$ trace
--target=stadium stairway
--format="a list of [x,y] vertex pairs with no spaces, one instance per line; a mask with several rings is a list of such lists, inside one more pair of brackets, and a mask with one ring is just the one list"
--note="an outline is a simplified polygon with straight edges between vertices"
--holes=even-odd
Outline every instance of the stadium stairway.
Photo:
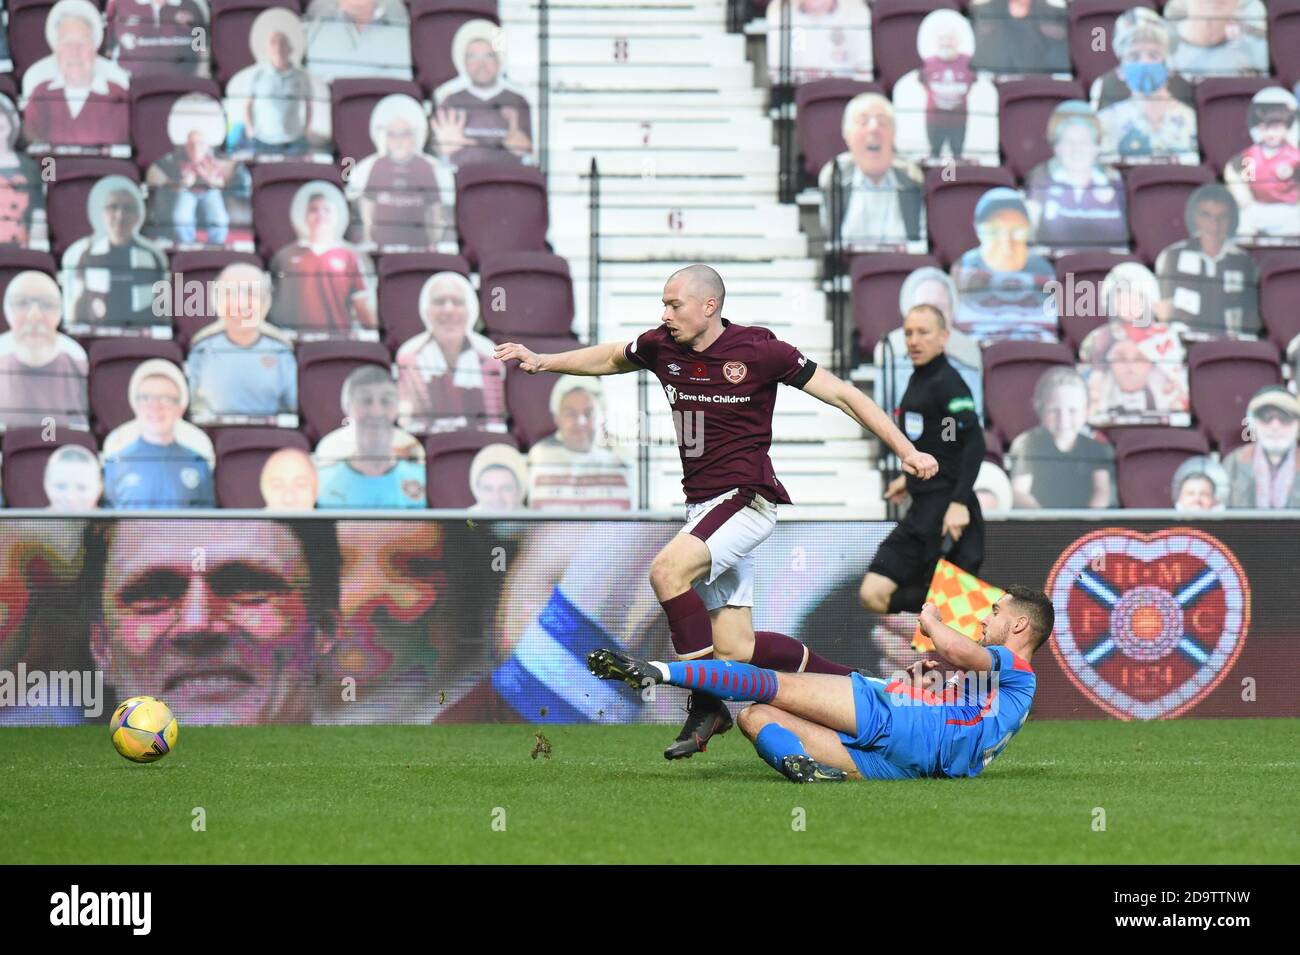
[[[798,207],[778,202],[778,151],[767,112],[767,91],[759,85],[742,36],[726,32],[726,0],[560,0],[548,6],[548,181],[551,246],[571,264],[577,308],[574,330],[581,340],[630,340],[658,321],[663,281],[674,269],[698,260],[715,265],[727,281],[726,315],[737,322],[766,325],[819,363],[830,363],[833,341],[817,262],[800,227]],[[874,446],[847,417],[794,389],[781,388],[774,423],[773,460],[797,507],[785,511],[788,518],[878,519],[884,516],[880,476],[873,464]],[[660,510],[680,506],[680,472],[667,402],[656,383],[646,386],[631,374],[606,380],[609,431],[629,443],[650,434],[650,505]],[[502,0],[500,7],[509,77],[535,96],[540,82],[539,13],[535,0]],[[594,157],[600,173],[598,321],[592,328],[589,290],[591,241],[590,166]],[[641,426],[635,410],[644,399],[652,420]]]

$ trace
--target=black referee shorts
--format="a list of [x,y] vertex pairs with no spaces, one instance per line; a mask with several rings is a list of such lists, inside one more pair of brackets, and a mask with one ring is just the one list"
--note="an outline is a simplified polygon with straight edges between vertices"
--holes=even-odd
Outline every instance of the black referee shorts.
[[[900,597],[909,605],[896,608],[919,610],[929,587],[940,554],[943,520],[950,498],[945,492],[912,495],[911,505],[905,516],[879,547],[868,570],[886,577],[898,584]],[[973,494],[964,502],[970,511],[970,523],[945,559],[968,572],[977,574],[982,563],[984,552],[984,524],[977,497]]]

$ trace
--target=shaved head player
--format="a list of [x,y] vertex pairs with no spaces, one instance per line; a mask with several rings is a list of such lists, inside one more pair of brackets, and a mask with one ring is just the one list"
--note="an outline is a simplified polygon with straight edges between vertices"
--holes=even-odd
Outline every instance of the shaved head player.
[[[749,662],[768,669],[846,675],[852,670],[822,658],[788,635],[754,630],[752,622],[754,551],[775,529],[776,505],[791,502],[769,459],[777,384],[794,386],[839,409],[880,438],[899,457],[906,472],[926,481],[937,473],[936,459],[918,451],[881,409],[862,392],[818,366],[764,327],[737,325],[722,317],[725,288],[717,271],[699,263],[673,273],[664,287],[661,324],[629,343],[603,344],[556,354],[537,354],[517,343],[502,343],[494,354],[502,361],[517,360],[523,372],[605,376],[647,369],[659,378],[674,412],[693,416],[695,441],[680,447],[688,522],[651,562],[650,583],[668,618],[674,648],[681,660],[719,659]],[[710,737],[731,728],[732,720],[724,704],[714,696],[693,691],[683,731],[664,754],[670,760],[703,751]]]

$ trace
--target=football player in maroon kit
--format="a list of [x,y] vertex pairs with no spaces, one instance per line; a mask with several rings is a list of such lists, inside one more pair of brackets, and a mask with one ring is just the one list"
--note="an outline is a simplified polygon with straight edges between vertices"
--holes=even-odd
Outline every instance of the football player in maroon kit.
[[[935,458],[916,449],[871,398],[814,363],[764,327],[734,324],[721,316],[726,288],[716,270],[698,263],[675,272],[664,286],[662,323],[629,343],[603,344],[556,354],[538,354],[517,343],[501,343],[494,354],[502,361],[518,361],[523,372],[602,376],[648,369],[660,379],[675,415],[691,415],[691,429],[683,422],[678,435],[690,432],[693,439],[680,445],[688,522],[651,562],[650,583],[667,616],[675,650],[681,660],[713,658],[741,661],[777,670],[847,675],[851,669],[824,659],[785,634],[752,629],[754,551],[775,529],[776,505],[792,503],[769,458],[777,383],[797,387],[841,411],[878,436],[900,458],[904,470],[926,481],[938,472]],[[684,729],[664,753],[669,760],[703,751],[710,737],[731,728],[732,720],[724,704],[709,695],[693,692]]]

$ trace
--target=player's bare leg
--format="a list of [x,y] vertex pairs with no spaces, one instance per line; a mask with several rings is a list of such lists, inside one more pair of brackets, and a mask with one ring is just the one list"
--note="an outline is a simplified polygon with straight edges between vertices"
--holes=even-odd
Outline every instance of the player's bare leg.
[[[715,650],[714,620],[719,611],[709,614],[693,588],[694,582],[707,576],[712,566],[712,557],[707,544],[694,535],[684,532],[678,534],[661,550],[652,563],[650,571],[650,583],[669,620],[672,640],[679,659],[686,660],[711,658]],[[730,714],[723,702],[706,694],[692,692],[688,701],[688,714],[680,733],[664,753],[666,759],[686,758],[705,750],[710,739],[730,729],[733,724]]]
[[898,584],[893,580],[881,574],[869,571],[865,576],[860,588],[859,597],[862,604],[865,608],[879,614],[889,614],[890,599],[898,588]]
[[713,635],[714,658],[747,662],[751,660],[755,646],[755,633],[752,621],[752,608],[728,605],[711,612]]
[[736,723],[752,744],[764,728],[773,723],[783,727],[796,735],[811,758],[817,763],[843,771],[851,778],[860,779],[861,775],[857,769],[851,755],[843,744],[837,732],[821,724],[795,715],[771,704],[754,704],[739,712]]

